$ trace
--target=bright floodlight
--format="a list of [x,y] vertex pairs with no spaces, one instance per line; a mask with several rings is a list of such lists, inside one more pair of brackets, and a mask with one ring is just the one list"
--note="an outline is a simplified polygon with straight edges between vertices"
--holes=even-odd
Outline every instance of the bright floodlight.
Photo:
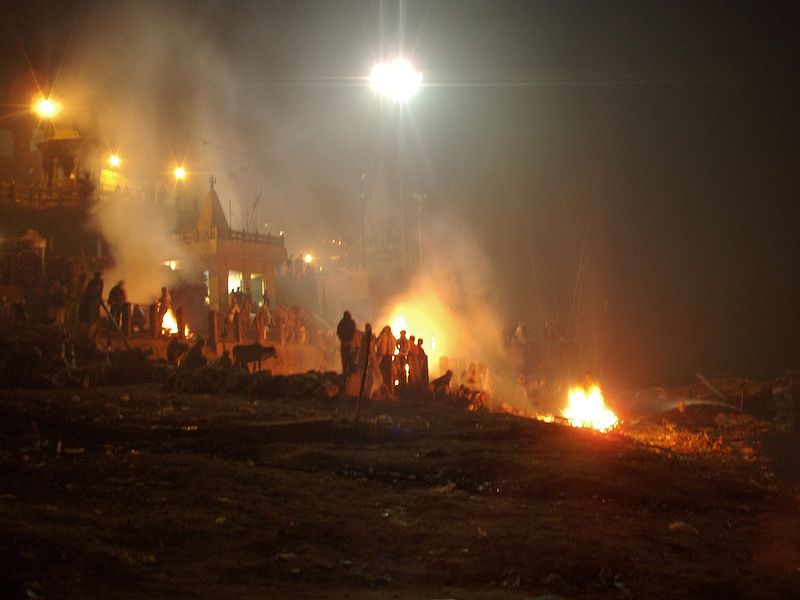
[[118,168],[121,164],[121,158],[116,154],[111,154],[108,158],[108,162],[111,167],[114,168]]
[[310,264],[312,262],[313,258],[313,257],[310,253],[306,253],[304,257],[304,260],[306,264]]
[[388,63],[376,64],[370,75],[370,84],[376,92],[391,100],[398,102],[406,101],[416,94],[420,90],[422,79],[422,73],[414,69],[411,64],[401,58]]
[[185,178],[187,173],[186,172],[185,168],[182,166],[176,166],[173,172],[174,177],[178,181],[183,181]]
[[61,104],[53,99],[44,97],[39,97],[33,104],[33,109],[40,118],[46,119],[50,119],[56,116],[61,111]]

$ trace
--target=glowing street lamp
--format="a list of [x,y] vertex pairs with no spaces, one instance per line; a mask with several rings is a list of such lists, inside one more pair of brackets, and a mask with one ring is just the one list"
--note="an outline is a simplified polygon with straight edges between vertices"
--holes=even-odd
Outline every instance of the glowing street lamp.
[[420,90],[422,79],[422,73],[418,71],[407,61],[403,59],[397,59],[391,62],[375,64],[369,77],[371,85],[375,92],[394,102],[405,102],[415,95]]
[[48,97],[41,96],[33,101],[33,110],[41,119],[52,119],[59,113],[62,107],[61,103]]
[[304,261],[306,264],[310,264],[313,260],[313,256],[309,253],[306,253],[304,256]]
[[184,167],[181,164],[180,166],[176,166],[173,172],[174,177],[176,181],[183,181],[186,177],[187,173]]
[[111,154],[108,158],[108,163],[110,167],[114,169],[118,168],[121,164],[121,158],[116,154]]

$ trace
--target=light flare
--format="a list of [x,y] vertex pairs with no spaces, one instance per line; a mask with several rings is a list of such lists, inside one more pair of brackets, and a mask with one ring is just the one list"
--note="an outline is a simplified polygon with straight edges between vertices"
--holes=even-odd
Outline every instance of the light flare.
[[62,107],[61,103],[48,97],[40,96],[33,101],[33,111],[41,118],[46,119],[50,119],[56,116],[60,112]]
[[391,62],[376,64],[373,68],[369,78],[372,88],[378,93],[390,100],[397,102],[407,101],[419,91],[422,81],[422,73],[416,70],[407,60],[397,59]]
[[611,430],[619,424],[619,419],[606,405],[600,388],[596,383],[587,388],[576,386],[569,389],[568,394],[568,403],[566,408],[562,410],[562,414],[572,426],[591,428],[604,432]]

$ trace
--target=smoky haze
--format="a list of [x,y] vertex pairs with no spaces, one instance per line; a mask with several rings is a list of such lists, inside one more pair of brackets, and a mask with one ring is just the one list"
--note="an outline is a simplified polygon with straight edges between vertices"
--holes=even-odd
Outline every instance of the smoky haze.
[[[202,198],[213,173],[224,208],[238,230],[249,222],[256,193],[264,190],[257,209],[261,230],[285,230],[290,253],[313,250],[317,239],[342,238],[353,244],[359,235],[358,166],[383,162],[398,169],[398,132],[403,131],[405,189],[427,193],[422,232],[429,263],[451,261],[454,236],[482,268],[472,268],[491,297],[475,296],[490,310],[493,331],[522,319],[537,337],[545,320],[585,339],[604,360],[608,377],[639,382],[724,370],[749,375],[771,375],[800,363],[798,212],[797,9],[713,3],[691,6],[643,2],[595,4],[464,1],[454,2],[158,2],[84,3],[55,87],[99,138],[124,156],[132,180],[162,182],[174,161],[187,161],[190,191]],[[378,104],[362,79],[375,59],[403,47],[425,74],[425,87],[403,112]],[[115,215],[111,220],[118,246],[127,248],[125,227]],[[433,223],[451,223],[445,236]]]

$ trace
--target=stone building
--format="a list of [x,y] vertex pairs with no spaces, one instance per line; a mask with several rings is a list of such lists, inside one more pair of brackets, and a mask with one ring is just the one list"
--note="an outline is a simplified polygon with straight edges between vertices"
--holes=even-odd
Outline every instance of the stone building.
[[275,296],[275,270],[287,257],[286,250],[283,237],[231,230],[214,187],[215,180],[212,176],[209,190],[198,214],[195,230],[182,233],[178,237],[188,255],[200,266],[207,284],[207,303],[211,309],[224,310],[228,305],[230,291],[240,288],[243,293],[250,292],[256,306],[266,294],[272,300]]

